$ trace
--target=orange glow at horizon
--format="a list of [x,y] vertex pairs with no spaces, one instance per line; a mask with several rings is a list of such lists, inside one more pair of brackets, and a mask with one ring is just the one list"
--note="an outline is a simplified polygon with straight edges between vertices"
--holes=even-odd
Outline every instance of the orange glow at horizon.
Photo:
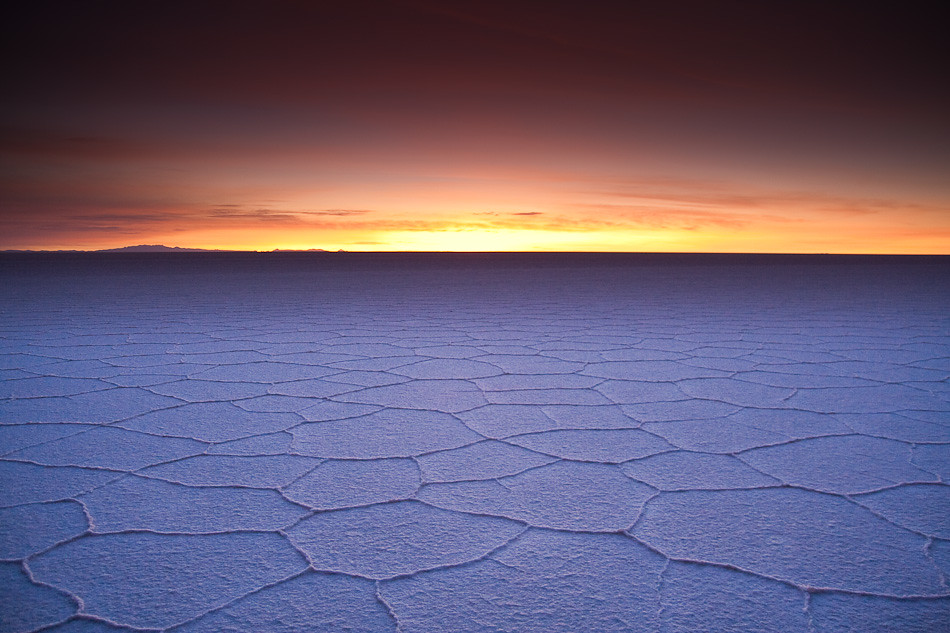
[[423,230],[379,229],[290,229],[177,230],[173,233],[142,234],[118,240],[114,239],[84,243],[78,246],[74,243],[49,244],[46,250],[94,250],[140,244],[159,244],[192,248],[246,251],[311,250],[363,252],[384,251],[433,252],[652,252],[898,254],[950,254],[950,230],[938,234],[911,231],[904,235],[897,235],[885,229],[878,233],[870,231],[845,239],[832,231],[821,240],[806,230],[760,228],[741,231],[729,230],[701,231],[678,228],[655,229],[633,228],[590,228],[582,230],[521,227],[487,228],[483,226],[445,224],[437,228]]
[[[753,182],[701,181],[685,178],[604,179],[590,173],[514,172],[481,173],[478,178],[444,177],[431,181],[408,175],[370,187],[347,183],[327,183],[314,187],[311,179],[273,183],[265,179],[242,190],[224,177],[203,189],[181,185],[182,202],[159,200],[137,211],[126,211],[123,205],[148,200],[154,185],[104,193],[111,196],[61,215],[57,225],[46,228],[41,235],[25,235],[21,243],[7,238],[1,249],[93,250],[143,244],[227,250],[468,251],[711,252],[950,254],[950,217],[939,199],[893,197],[806,191],[767,186]],[[191,202],[187,199],[226,200],[217,204]]]
[[901,239],[890,238],[887,248],[880,248],[881,240],[864,239],[846,242],[835,239],[790,241],[786,234],[701,235],[688,231],[668,231],[651,233],[642,231],[596,231],[574,232],[527,229],[480,229],[463,228],[432,231],[410,231],[374,232],[349,238],[331,236],[325,239],[312,241],[301,240],[298,232],[287,235],[276,235],[268,242],[231,241],[187,241],[187,247],[196,248],[255,251],[316,249],[330,251],[344,250],[354,252],[395,251],[418,252],[661,252],[732,253],[871,254],[921,254],[948,255],[950,235],[918,236],[911,235]]

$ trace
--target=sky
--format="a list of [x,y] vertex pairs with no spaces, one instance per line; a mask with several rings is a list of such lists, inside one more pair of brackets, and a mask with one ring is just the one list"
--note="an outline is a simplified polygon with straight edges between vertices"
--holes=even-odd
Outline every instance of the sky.
[[733,2],[379,1],[153,2],[37,2],[21,3],[3,22],[4,94],[0,106],[0,249],[101,249],[137,244],[248,250],[319,248],[328,250],[917,253],[950,254],[950,88],[943,60],[950,58],[943,23],[925,4],[848,2]]

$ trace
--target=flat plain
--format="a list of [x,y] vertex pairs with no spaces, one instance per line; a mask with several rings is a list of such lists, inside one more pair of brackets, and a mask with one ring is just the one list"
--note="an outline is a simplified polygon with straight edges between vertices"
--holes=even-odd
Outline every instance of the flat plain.
[[931,632],[950,629],[950,258],[932,257],[639,255],[201,253],[0,255],[0,630],[87,633],[142,631],[606,632],[619,631]]

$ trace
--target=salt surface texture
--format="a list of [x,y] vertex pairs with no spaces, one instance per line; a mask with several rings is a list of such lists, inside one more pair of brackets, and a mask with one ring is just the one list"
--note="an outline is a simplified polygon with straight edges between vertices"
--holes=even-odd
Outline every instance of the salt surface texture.
[[69,633],[152,631],[486,631],[538,632],[619,631],[933,632],[950,630],[950,262],[945,258],[892,258],[701,256],[234,254],[0,256],[0,630]]

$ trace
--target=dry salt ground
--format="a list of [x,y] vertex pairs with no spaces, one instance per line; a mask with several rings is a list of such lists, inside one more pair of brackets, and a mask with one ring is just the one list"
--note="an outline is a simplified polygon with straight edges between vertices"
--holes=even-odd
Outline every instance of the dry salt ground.
[[597,632],[620,631],[930,632],[950,630],[950,265],[946,258],[676,256],[249,254],[0,255],[0,630],[84,633],[147,631]]

